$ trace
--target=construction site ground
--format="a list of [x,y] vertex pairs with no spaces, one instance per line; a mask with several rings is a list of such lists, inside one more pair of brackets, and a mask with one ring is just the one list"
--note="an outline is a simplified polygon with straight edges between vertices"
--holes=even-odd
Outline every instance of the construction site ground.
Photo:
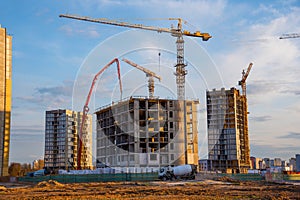
[[197,179],[192,181],[174,181],[134,182],[110,182],[62,184],[53,180],[40,182],[36,184],[30,183],[0,183],[0,199],[157,199],[241,199],[300,199],[300,183],[273,183],[262,181],[239,181],[231,179],[227,177],[220,177],[212,179],[202,179],[197,176]]

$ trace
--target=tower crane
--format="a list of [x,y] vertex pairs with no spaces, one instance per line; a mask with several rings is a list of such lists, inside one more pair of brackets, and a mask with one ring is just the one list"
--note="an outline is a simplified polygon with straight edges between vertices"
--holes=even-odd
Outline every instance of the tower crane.
[[89,111],[89,107],[88,107],[93,90],[96,83],[99,75],[100,75],[110,66],[114,63],[116,62],[117,64],[118,77],[119,81],[119,85],[121,96],[122,99],[122,85],[120,71],[120,67],[119,60],[116,58],[115,58],[111,61],[105,66],[94,76],[89,92],[84,105],[83,110],[82,118],[80,127],[79,136],[79,146],[77,156],[77,169],[81,170],[81,161],[82,145],[83,147],[82,141],[83,129],[84,123],[86,119],[87,114]]
[[283,35],[278,38],[280,39],[284,39],[295,38],[299,38],[300,37],[300,33],[292,33],[288,34],[283,34]]
[[246,73],[244,69],[243,71],[242,74],[242,78],[238,83],[240,86],[241,84],[242,91],[242,95],[246,97],[246,80],[248,76],[253,65],[253,63],[250,63],[248,67]]
[[184,43],[183,36],[187,36],[198,37],[202,38],[203,42],[209,40],[212,36],[208,33],[201,33],[199,30],[193,33],[187,30],[183,30],[182,25],[183,19],[179,18],[168,18],[168,20],[177,20],[178,24],[176,28],[173,27],[169,28],[163,28],[159,27],[147,26],[140,24],[133,24],[126,22],[111,20],[104,18],[93,18],[67,14],[62,14],[58,16],[61,17],[74,19],[104,24],[133,28],[147,30],[152,31],[156,31],[159,33],[164,32],[169,33],[173,36],[177,38],[176,44],[177,48],[177,64],[175,65],[176,69],[175,73],[176,77],[177,91],[177,97],[180,101],[185,99],[185,78],[187,71],[185,68],[186,64],[184,64]]
[[149,96],[151,98],[153,98],[154,94],[154,78],[156,78],[160,81],[161,81],[161,77],[156,74],[153,72],[135,63],[124,58],[121,60],[136,68],[144,72],[149,79],[148,80]]

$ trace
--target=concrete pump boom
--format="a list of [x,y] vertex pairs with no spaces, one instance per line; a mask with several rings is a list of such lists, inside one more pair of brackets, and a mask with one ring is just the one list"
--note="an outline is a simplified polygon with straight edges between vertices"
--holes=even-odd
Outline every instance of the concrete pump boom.
[[120,64],[118,59],[116,58],[115,58],[111,61],[96,74],[93,79],[89,92],[84,105],[83,110],[82,119],[80,127],[79,138],[79,147],[77,157],[77,169],[81,169],[81,162],[82,144],[82,138],[83,126],[86,119],[87,114],[89,111],[89,107],[88,107],[93,90],[96,83],[99,75],[100,75],[110,66],[114,63],[116,62],[117,64],[118,77],[119,81],[120,93],[121,93],[120,98],[122,98],[122,85],[120,71]]

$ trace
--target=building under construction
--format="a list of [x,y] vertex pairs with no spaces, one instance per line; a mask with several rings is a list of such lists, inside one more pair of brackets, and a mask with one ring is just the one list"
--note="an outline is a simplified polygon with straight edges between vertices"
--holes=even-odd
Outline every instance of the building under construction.
[[[45,167],[50,170],[55,171],[62,169],[68,170],[73,169],[77,169],[77,153],[78,149],[79,139],[78,135],[80,127],[82,115],[82,112],[77,112],[69,110],[60,110],[56,110],[46,111],[45,134],[45,152],[44,159]],[[82,137],[81,138],[83,146],[81,156],[81,165],[82,169],[92,169],[92,116],[87,114],[85,121],[83,125]]]
[[102,164],[103,166],[128,168],[130,170],[147,168],[151,168],[155,170],[162,166],[172,165],[191,164],[197,165],[198,160],[197,115],[197,107],[200,101],[194,100],[175,100],[144,97],[131,97],[121,101],[98,109],[96,112],[97,118],[97,162]]
[[12,81],[12,36],[8,35],[5,28],[1,28],[0,24],[0,176],[8,176],[9,152],[10,141],[11,113]]
[[246,173],[250,166],[250,152],[248,130],[248,119],[247,100],[246,95],[241,95],[238,89],[232,88],[228,91],[223,88],[219,90],[206,91],[207,101],[207,115],[208,137],[208,154],[210,169],[215,170],[219,170],[223,172],[236,173]]

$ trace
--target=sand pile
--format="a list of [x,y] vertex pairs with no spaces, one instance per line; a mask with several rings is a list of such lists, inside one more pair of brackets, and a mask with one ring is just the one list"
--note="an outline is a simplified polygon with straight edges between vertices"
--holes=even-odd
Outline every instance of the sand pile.
[[219,181],[233,183],[237,183],[241,181],[237,180],[236,180],[226,176],[222,176],[224,177],[217,177],[212,180]]
[[0,186],[0,191],[4,191],[8,189],[4,186]]
[[63,187],[64,185],[54,180],[50,180],[48,181],[44,181],[40,182],[35,186],[38,187],[49,187],[54,186]]

